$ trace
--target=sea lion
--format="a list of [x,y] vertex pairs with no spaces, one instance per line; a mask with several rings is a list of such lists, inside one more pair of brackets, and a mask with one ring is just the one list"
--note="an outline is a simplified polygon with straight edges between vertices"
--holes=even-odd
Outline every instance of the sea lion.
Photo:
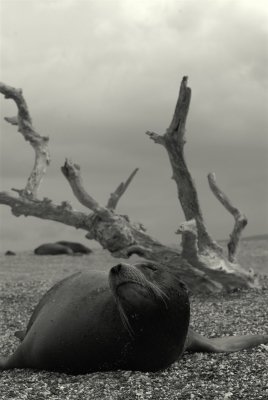
[[16,254],[16,253],[10,250],[7,250],[5,254],[7,256],[15,256]]
[[38,255],[54,255],[67,254],[72,255],[73,253],[72,249],[69,247],[61,244],[53,243],[45,243],[34,249],[34,253]]
[[92,253],[92,250],[82,244],[77,242],[63,241],[59,241],[55,243],[69,247],[75,253],[89,254]]
[[120,263],[111,269],[108,276],[103,272],[80,272],[66,278],[51,288],[43,297],[32,314],[26,330],[16,335],[23,340],[11,357],[0,358],[0,369],[29,368],[49,370],[75,374],[120,369],[128,370],[155,371],[164,369],[180,358],[184,350],[195,351],[231,352],[268,342],[268,335],[253,335],[215,339],[207,339],[189,329],[190,306],[186,286],[180,282],[178,273],[171,269],[149,262],[145,262],[134,265]]

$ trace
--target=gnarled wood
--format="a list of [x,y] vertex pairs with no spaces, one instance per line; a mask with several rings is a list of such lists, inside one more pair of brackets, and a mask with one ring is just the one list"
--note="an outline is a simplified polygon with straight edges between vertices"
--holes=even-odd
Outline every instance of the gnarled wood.
[[[198,232],[198,247],[201,252],[211,248],[214,251],[221,252],[220,248],[212,239],[209,235],[205,226],[201,210],[199,204],[196,188],[186,163],[184,155],[185,133],[185,127],[191,99],[191,90],[187,85],[188,77],[183,77],[180,88],[179,95],[172,120],[164,135],[159,135],[153,132],[147,131],[146,134],[156,143],[162,144],[167,150],[173,173],[172,177],[175,181],[177,186],[178,197],[184,213],[186,220],[196,220]],[[187,235],[185,241],[185,246],[187,246]]]
[[120,199],[123,195],[127,189],[139,169],[137,167],[130,175],[126,181],[121,183],[120,184],[114,192],[112,193],[111,194],[107,204],[107,208],[113,210],[115,210]]
[[96,200],[87,193],[83,185],[81,176],[80,171],[80,166],[77,164],[73,164],[70,160],[66,159],[63,167],[60,168],[63,174],[68,181],[76,198],[78,199],[81,204],[93,211],[98,215],[104,215],[109,218],[110,214],[106,208],[100,206]]
[[234,207],[229,199],[218,186],[216,183],[216,177],[214,173],[210,173],[208,176],[209,185],[213,193],[216,197],[221,203],[233,216],[235,220],[234,228],[230,236],[230,240],[227,245],[228,249],[228,258],[231,263],[236,263],[236,257],[239,243],[241,235],[243,230],[247,224],[247,219],[245,215],[240,212],[238,208]]
[[18,110],[17,116],[13,117],[6,117],[5,120],[13,125],[18,126],[18,131],[24,136],[25,140],[30,142],[35,151],[35,161],[33,169],[28,179],[26,186],[23,190],[13,189],[16,191],[23,197],[32,198],[36,198],[38,189],[41,183],[43,177],[50,162],[50,156],[48,148],[48,144],[49,138],[45,136],[41,136],[33,129],[32,122],[28,109],[27,104],[23,96],[21,89],[17,89],[7,85],[0,83],[0,92],[8,99],[12,99],[16,103]]
[[18,216],[22,215],[57,221],[87,231],[87,238],[96,240],[115,257],[127,258],[134,254],[179,269],[182,278],[187,284],[190,290],[195,292],[228,290],[238,287],[258,287],[258,281],[254,275],[243,270],[239,265],[229,263],[224,259],[221,249],[211,238],[207,232],[199,205],[195,187],[184,158],[185,127],[190,101],[191,92],[187,85],[187,77],[182,80],[179,96],[173,117],[169,127],[163,136],[152,132],[146,132],[155,142],[164,146],[168,153],[173,172],[173,177],[177,185],[178,195],[187,221],[179,228],[182,238],[183,249],[182,254],[177,250],[164,245],[147,234],[141,224],[132,223],[127,216],[117,214],[114,212],[119,200],[131,182],[137,170],[111,194],[106,207],[100,205],[86,190],[83,186],[80,167],[67,160],[62,168],[63,173],[69,183],[74,194],[81,204],[91,210],[89,214],[73,210],[69,203],[63,202],[59,205],[53,204],[50,199],[37,200],[36,195],[38,186],[48,164],[49,158],[47,147],[47,139],[37,134],[33,130],[27,106],[20,91],[2,84],[0,88],[3,94],[8,98],[13,98],[19,109],[19,117],[7,119],[10,123],[19,125],[19,129],[36,150],[37,166],[33,171],[32,183],[16,195],[0,191],[0,203],[10,206],[14,215]]

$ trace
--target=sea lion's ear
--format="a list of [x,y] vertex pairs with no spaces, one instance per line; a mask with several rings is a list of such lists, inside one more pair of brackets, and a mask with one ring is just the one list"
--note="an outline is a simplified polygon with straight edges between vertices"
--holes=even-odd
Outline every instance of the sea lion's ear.
[[146,268],[150,269],[150,270],[154,271],[158,270],[158,267],[156,263],[155,262],[144,260],[146,261],[134,264],[135,267]]
[[157,264],[147,263],[149,264],[145,264],[144,266],[149,269],[153,271],[157,271],[158,269],[156,265]]

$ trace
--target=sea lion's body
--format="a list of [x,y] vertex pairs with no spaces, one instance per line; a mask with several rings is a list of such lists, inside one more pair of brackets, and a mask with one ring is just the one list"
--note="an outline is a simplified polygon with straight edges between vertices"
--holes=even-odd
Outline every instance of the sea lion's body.
[[16,254],[16,253],[10,250],[6,251],[5,255],[8,256],[15,256]]
[[120,357],[118,350],[124,347],[124,343],[129,339],[128,333],[124,328],[107,284],[107,276],[99,272],[91,273],[76,274],[68,278],[47,293],[41,301],[29,322],[30,326],[21,345],[23,353],[27,355],[27,366],[34,368],[80,373],[96,370],[116,368],[116,362]]
[[37,255],[54,255],[67,254],[71,255],[73,254],[73,250],[69,247],[58,243],[45,243],[34,249],[34,253]]
[[0,359],[0,369],[21,368],[29,368],[59,371],[76,374],[89,372],[122,369],[148,371],[156,371],[167,367],[180,358],[184,350],[217,352],[222,351],[235,351],[268,342],[268,335],[259,335],[213,339],[207,339],[189,329],[189,321],[190,311],[187,291],[174,270],[169,270],[151,263],[144,263],[133,266],[123,263],[111,269],[109,276],[105,273],[93,271],[74,274],[55,285],[45,294],[33,312],[25,332],[21,332],[17,335],[22,341],[12,356]]
[[[125,281],[120,290],[129,292],[134,299],[135,304],[128,309],[130,329],[124,325],[112,291],[109,286],[107,273],[95,272],[89,272],[77,273],[67,278],[56,285],[45,294],[36,308],[29,322],[25,336],[15,353],[9,359],[8,368],[28,368],[52,370],[73,373],[84,373],[93,371],[123,369],[150,371],[154,371],[165,368],[179,358],[183,351],[189,323],[189,303],[186,289],[182,284],[175,293],[170,296],[178,301],[168,304],[168,299],[156,298],[151,292],[147,300],[140,292],[135,299],[135,284],[132,280],[128,289]],[[126,266],[132,271],[136,267]]]
[[92,250],[82,244],[77,242],[63,241],[59,241],[55,243],[69,247],[75,253],[88,254],[92,253]]

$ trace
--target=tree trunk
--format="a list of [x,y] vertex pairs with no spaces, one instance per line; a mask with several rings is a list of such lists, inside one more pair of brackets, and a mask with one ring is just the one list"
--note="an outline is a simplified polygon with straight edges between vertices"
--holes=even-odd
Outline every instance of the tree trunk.
[[82,182],[80,167],[67,160],[62,168],[63,174],[68,181],[75,196],[82,204],[92,211],[88,214],[73,210],[70,204],[65,201],[58,205],[46,198],[42,200],[37,199],[37,192],[50,159],[47,147],[48,138],[40,136],[33,128],[29,112],[21,91],[3,84],[0,85],[0,90],[6,97],[14,100],[18,108],[18,116],[5,119],[9,122],[18,125],[18,129],[34,148],[36,154],[35,165],[25,188],[21,190],[13,189],[18,194],[0,192],[0,203],[10,206],[14,215],[34,216],[43,219],[57,221],[87,231],[86,238],[96,240],[115,257],[127,258],[134,254],[179,269],[182,279],[192,292],[212,292],[237,288],[258,287],[259,283],[257,277],[241,268],[236,262],[236,254],[241,233],[247,222],[246,219],[217,186],[214,174],[209,174],[209,184],[213,192],[226,208],[235,218],[235,224],[228,247],[229,253],[228,260],[224,257],[222,249],[208,234],[199,205],[197,192],[184,158],[185,126],[190,103],[191,91],[187,84],[187,79],[185,76],[182,80],[178,99],[173,118],[169,127],[164,135],[159,135],[153,132],[146,132],[155,142],[164,146],[168,153],[173,173],[173,178],[177,185],[178,195],[186,220],[177,230],[182,236],[182,253],[178,250],[165,246],[147,234],[142,224],[132,223],[127,216],[116,214],[115,210],[120,199],[139,169],[134,170],[126,181],[120,184],[108,200],[106,207],[100,205],[85,189]]

